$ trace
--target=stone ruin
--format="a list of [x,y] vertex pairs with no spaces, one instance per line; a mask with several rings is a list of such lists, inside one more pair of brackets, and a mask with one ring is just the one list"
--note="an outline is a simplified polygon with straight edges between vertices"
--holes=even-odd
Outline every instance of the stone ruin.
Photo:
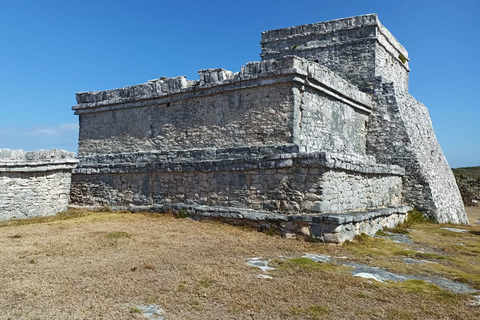
[[71,205],[84,207],[103,206],[133,210],[184,210],[191,218],[216,219],[252,225],[261,229],[277,228],[286,236],[298,233],[323,241],[341,242],[363,232],[372,234],[384,227],[392,227],[405,219],[408,210],[414,207],[438,222],[469,223],[452,173],[436,139],[427,109],[408,93],[409,58],[406,50],[379,21],[377,15],[370,14],[325,22],[262,32],[261,61],[248,63],[235,73],[222,69],[199,70],[200,80],[192,81],[183,77],[154,79],[146,83],[113,90],[77,93],[77,105],[73,107],[80,123],[78,165],[73,171],[71,189]]
[[78,161],[73,153],[60,150],[44,150],[27,152],[20,150],[0,149],[0,220],[38,216],[53,215],[68,208],[72,168],[76,166]]

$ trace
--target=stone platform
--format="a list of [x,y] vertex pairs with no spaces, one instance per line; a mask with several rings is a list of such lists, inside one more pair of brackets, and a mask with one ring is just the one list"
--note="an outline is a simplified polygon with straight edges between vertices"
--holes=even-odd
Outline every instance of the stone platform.
[[[229,207],[177,204],[168,204],[166,205],[136,206],[114,206],[110,208],[115,211],[146,212],[161,213],[172,212],[177,213],[181,212],[183,216],[196,220],[213,220],[220,221],[230,224],[248,226],[264,232],[272,232],[276,234],[281,234],[284,238],[303,237],[310,241],[337,243],[341,243],[352,240],[355,236],[363,233],[372,236],[378,231],[387,228],[392,228],[405,221],[412,207],[400,205],[361,211],[354,211],[338,213],[310,214],[295,214],[289,215],[277,214],[267,211],[259,211],[250,209]],[[100,208],[97,206],[83,206],[71,205],[70,208],[94,210]]]
[[[408,94],[409,57],[406,50],[380,22],[375,14],[262,32],[262,61],[248,62],[236,73],[221,68],[199,70],[199,80],[189,80],[183,77],[153,79],[145,83],[117,89],[76,93],[77,105],[72,107],[80,122],[78,164],[72,175],[71,202],[77,206],[144,207],[188,207],[194,217],[206,217],[214,213],[247,210],[268,214],[284,234],[302,232],[323,241],[341,242],[359,232],[372,233],[383,225],[392,226],[405,218],[406,208],[414,207],[438,222],[468,223],[453,175],[437,142],[427,109]],[[306,225],[290,219],[307,219]],[[238,221],[256,221],[241,216]]]
[[[401,204],[402,198],[402,181],[403,169],[397,166],[381,165],[352,157],[324,152],[308,153],[274,153],[283,150],[299,150],[295,145],[271,148],[249,148],[222,150],[202,150],[192,151],[186,156],[196,155],[197,160],[183,159],[175,152],[120,154],[110,156],[81,157],[79,166],[74,170],[71,195],[72,203],[78,205],[106,205],[111,206],[183,204],[233,207],[260,210],[267,210],[277,214],[309,214],[361,210]],[[231,158],[234,153],[246,152],[244,157]],[[176,160],[165,161],[173,155]],[[222,159],[222,155],[229,155],[230,158]],[[201,160],[205,156],[210,160]]]

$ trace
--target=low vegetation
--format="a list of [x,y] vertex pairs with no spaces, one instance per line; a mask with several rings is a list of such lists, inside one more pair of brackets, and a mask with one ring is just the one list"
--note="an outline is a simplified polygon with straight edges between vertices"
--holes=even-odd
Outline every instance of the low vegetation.
[[480,166],[476,167],[468,167],[462,168],[452,169],[464,203],[467,206],[480,205]]
[[[145,319],[142,307],[155,304],[164,310],[166,319],[480,319],[480,307],[471,305],[475,295],[453,293],[421,280],[382,283],[350,275],[353,268],[341,265],[340,261],[350,261],[383,268],[402,275],[437,276],[464,283],[480,291],[480,225],[463,226],[441,225],[418,221],[408,221],[401,227],[381,233],[382,237],[358,236],[354,241],[343,246],[284,239],[276,235],[270,236],[248,228],[236,227],[215,222],[201,222],[185,219],[177,214],[139,214],[72,210],[53,217],[0,222],[0,261],[2,289],[0,293],[0,319]],[[276,269],[263,273],[260,269],[246,266],[247,258],[260,257],[270,261],[269,266]],[[302,257],[306,253],[332,256],[332,263],[318,263]],[[392,232],[410,237],[414,244],[396,243],[387,238]],[[445,227],[461,228],[469,231],[460,233],[441,229]],[[480,208],[468,208],[469,214],[480,217]],[[406,258],[419,260],[423,263],[404,263]]]

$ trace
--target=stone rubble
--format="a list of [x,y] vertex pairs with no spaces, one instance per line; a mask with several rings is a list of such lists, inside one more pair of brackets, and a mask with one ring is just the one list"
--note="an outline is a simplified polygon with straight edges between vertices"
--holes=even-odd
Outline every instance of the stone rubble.
[[440,228],[440,229],[449,231],[458,233],[469,232],[469,230],[456,228],[444,227],[445,228]]
[[164,315],[165,313],[163,309],[157,305],[153,304],[150,305],[140,306],[137,307],[142,311],[142,315],[149,320],[163,320],[165,319]]
[[273,270],[275,269],[269,266],[268,267],[269,260],[265,260],[257,257],[253,258],[249,258],[247,261],[246,265],[252,267],[261,269],[264,273],[265,273],[271,270]]

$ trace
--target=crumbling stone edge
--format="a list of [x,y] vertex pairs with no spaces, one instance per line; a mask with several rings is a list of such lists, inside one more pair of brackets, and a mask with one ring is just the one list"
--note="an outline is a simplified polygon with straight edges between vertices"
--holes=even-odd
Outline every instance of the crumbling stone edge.
[[[165,213],[170,211],[179,212],[186,217],[195,220],[212,220],[221,221],[229,224],[249,226],[261,231],[279,234],[286,238],[303,237],[310,241],[337,243],[341,244],[346,241],[351,241],[355,236],[363,233],[372,236],[378,231],[387,228],[392,228],[405,221],[409,212],[413,207],[404,205],[379,208],[362,211],[353,211],[345,213],[326,213],[314,215],[286,215],[248,209],[227,207],[181,204],[165,204],[161,205],[136,206],[134,205],[110,207],[112,211],[146,212]],[[99,209],[101,206],[84,206],[70,205],[69,208],[91,210]]]

